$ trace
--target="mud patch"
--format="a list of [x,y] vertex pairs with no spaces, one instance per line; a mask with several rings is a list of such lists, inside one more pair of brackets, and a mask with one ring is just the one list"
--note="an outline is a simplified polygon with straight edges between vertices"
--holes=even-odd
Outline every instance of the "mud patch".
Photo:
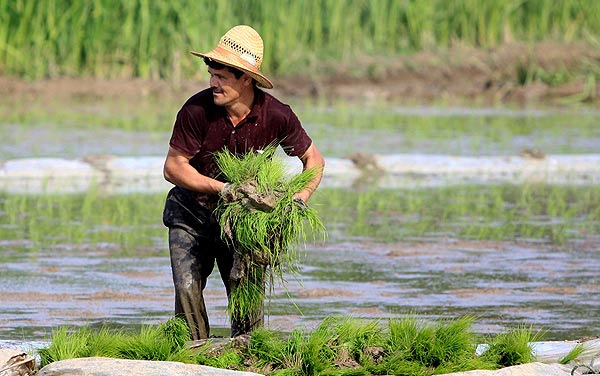
[[[509,43],[490,49],[480,49],[463,46],[455,46],[447,50],[427,51],[395,57],[377,56],[352,59],[347,62],[321,62],[323,76],[312,70],[309,76],[304,75],[272,77],[275,88],[272,92],[277,95],[302,98],[321,97],[332,100],[387,100],[396,102],[423,103],[441,101],[450,104],[465,101],[492,104],[505,101],[520,104],[551,101],[584,93],[586,89],[585,72],[597,71],[600,58],[599,50],[583,43],[562,43],[546,41],[537,44]],[[0,77],[0,96],[8,100],[78,101],[93,104],[105,98],[116,98],[130,101],[150,98],[184,100],[180,93],[193,92],[205,87],[207,83],[188,80],[174,82],[127,79],[112,80],[95,78],[60,78],[30,82],[9,77]],[[523,84],[520,73],[544,72],[549,77],[570,72],[574,78],[568,81],[550,84],[540,80]],[[592,101],[600,101],[600,96],[590,97]],[[596,93],[600,84],[596,84]]]

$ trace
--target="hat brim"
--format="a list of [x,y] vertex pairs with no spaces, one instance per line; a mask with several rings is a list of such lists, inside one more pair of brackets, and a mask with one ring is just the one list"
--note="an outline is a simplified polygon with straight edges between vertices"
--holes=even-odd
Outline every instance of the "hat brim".
[[256,80],[258,86],[269,89],[273,89],[273,85],[271,81],[259,71],[234,54],[230,53],[221,53],[215,50],[207,53],[201,53],[193,51],[189,52],[196,56],[209,59],[230,67],[238,69],[244,72]]

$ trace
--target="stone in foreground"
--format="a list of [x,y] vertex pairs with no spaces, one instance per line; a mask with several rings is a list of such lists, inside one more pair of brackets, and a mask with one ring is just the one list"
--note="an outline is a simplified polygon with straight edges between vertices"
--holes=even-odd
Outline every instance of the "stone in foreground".
[[42,368],[36,376],[151,376],[232,376],[256,376],[259,374],[248,372],[244,372],[222,369],[206,366],[163,361],[154,361],[132,360],[97,357],[70,359],[52,363]]

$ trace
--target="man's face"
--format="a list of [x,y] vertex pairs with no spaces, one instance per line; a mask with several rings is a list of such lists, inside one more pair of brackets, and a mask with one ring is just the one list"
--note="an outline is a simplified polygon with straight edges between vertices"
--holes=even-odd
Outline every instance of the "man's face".
[[208,71],[210,75],[210,86],[213,92],[213,100],[216,105],[227,107],[235,103],[240,98],[244,85],[246,75],[242,75],[238,80],[235,75],[226,68],[217,70],[210,67],[209,66]]

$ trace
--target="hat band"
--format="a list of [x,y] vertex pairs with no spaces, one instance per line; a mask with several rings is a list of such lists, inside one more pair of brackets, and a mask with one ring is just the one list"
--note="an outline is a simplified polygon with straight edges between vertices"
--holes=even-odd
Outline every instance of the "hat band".
[[251,61],[255,61],[251,55],[247,54],[250,61],[245,60],[242,56],[238,55],[227,49],[218,46],[212,51],[233,60],[237,63],[241,65],[245,69],[254,73],[258,73],[259,71],[258,67],[254,63],[254,65],[249,62]]

